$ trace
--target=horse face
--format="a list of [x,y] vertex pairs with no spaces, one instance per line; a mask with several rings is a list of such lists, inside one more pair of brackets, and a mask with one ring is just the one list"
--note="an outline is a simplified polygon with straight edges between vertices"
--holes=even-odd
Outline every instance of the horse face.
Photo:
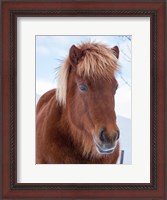
[[[76,58],[77,52],[74,52],[74,57],[73,61],[71,70],[68,82],[67,97],[67,103],[69,112],[69,117],[71,121],[77,130],[83,132],[90,138],[97,151],[102,154],[108,154],[113,152],[117,144],[119,137],[119,130],[116,124],[115,101],[114,96],[116,92],[118,85],[117,80],[113,77],[110,81],[104,78],[98,78],[92,79],[84,76],[84,77],[77,75],[76,68],[73,66],[78,63],[78,58]],[[79,56],[82,54],[79,52]]]

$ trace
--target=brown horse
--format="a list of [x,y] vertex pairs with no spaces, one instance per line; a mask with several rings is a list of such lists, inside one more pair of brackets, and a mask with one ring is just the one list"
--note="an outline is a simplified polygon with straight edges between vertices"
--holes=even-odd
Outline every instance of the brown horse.
[[37,106],[36,129],[36,139],[37,143],[36,150],[36,164],[109,164],[116,163],[119,156],[119,130],[116,124],[115,103],[114,97],[118,84],[115,78],[115,73],[118,67],[117,63],[119,55],[119,50],[117,46],[111,48],[99,43],[84,43],[77,46],[73,45],[70,49],[68,58],[65,61],[63,66],[61,67],[58,79],[58,88],[49,91],[42,96],[39,101]]

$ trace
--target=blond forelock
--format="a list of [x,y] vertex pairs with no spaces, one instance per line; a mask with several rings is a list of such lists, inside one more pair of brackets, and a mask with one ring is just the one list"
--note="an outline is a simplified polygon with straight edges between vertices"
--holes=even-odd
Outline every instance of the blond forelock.
[[[91,79],[101,78],[105,78],[106,79],[111,80],[114,78],[114,74],[118,67],[117,60],[115,53],[112,49],[107,47],[106,45],[99,43],[83,43],[77,46],[77,47],[83,51],[83,56],[76,67],[77,69],[76,71],[78,75],[82,77],[84,76]],[[66,104],[67,81],[69,75],[70,63],[69,56],[65,61],[60,70],[58,78],[56,97],[59,104],[64,105]]]

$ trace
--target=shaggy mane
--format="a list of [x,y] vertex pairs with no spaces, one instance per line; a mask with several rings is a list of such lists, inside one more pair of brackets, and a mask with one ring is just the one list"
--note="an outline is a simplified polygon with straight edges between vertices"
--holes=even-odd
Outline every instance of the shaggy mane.
[[[114,78],[114,74],[118,67],[117,63],[117,59],[115,53],[112,49],[107,47],[106,45],[99,43],[83,43],[77,46],[77,47],[83,51],[83,55],[78,64],[76,68],[77,68],[76,72],[78,75],[90,78],[90,79],[103,78],[107,80],[111,80]],[[65,61],[59,72],[58,79],[57,87],[56,98],[59,104],[64,105],[66,104],[66,99],[67,81],[70,69],[70,63],[69,56]]]

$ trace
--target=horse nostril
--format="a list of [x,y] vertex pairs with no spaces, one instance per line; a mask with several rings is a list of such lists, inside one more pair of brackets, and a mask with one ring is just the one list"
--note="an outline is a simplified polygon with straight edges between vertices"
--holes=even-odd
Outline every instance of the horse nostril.
[[100,132],[99,133],[99,138],[101,142],[106,143],[114,143],[118,140],[120,136],[120,133],[119,128],[115,133],[115,135],[114,133],[112,137],[111,137],[108,132],[107,132],[105,128],[101,128]]
[[117,134],[116,140],[118,140],[120,136],[120,133],[119,128],[116,133],[116,136]]
[[100,131],[99,135],[99,139],[103,142],[106,143],[110,142],[110,138],[108,134],[109,133],[107,133],[105,128],[102,128]]
[[113,141],[117,141],[119,139],[120,135],[119,128],[115,133],[113,137]]
[[99,135],[99,139],[103,142],[104,142],[104,134],[105,128],[101,128]]

